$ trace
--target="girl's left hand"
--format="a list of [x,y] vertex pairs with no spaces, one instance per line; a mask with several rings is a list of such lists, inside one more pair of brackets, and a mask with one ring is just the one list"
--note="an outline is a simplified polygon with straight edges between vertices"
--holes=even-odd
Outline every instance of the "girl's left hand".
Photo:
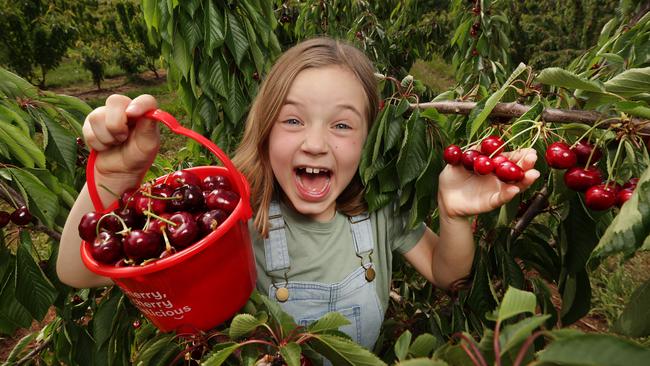
[[537,159],[536,150],[529,148],[509,152],[501,153],[521,167],[525,173],[523,180],[515,184],[503,183],[495,174],[479,175],[467,170],[461,165],[457,166],[447,165],[439,176],[439,182],[438,203],[441,217],[445,215],[450,218],[469,216],[491,211],[507,203],[520,192],[526,189],[540,176],[540,172],[533,168]]

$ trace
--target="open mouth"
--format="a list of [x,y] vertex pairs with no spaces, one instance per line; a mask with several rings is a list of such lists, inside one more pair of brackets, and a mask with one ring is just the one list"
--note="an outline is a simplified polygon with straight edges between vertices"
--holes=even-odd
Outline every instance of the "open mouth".
[[299,193],[306,199],[317,199],[321,198],[327,194],[330,188],[330,179],[332,174],[330,170],[324,168],[304,167],[299,167],[295,169],[295,175]]

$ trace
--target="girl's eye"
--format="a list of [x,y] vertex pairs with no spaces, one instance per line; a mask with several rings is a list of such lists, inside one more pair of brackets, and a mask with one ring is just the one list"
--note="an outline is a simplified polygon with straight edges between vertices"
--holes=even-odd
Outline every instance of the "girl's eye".
[[299,125],[300,123],[300,121],[296,119],[292,118],[288,119],[283,122],[290,125]]
[[348,129],[352,128],[347,124],[342,122],[338,122],[340,123],[335,124],[335,128],[338,129]]

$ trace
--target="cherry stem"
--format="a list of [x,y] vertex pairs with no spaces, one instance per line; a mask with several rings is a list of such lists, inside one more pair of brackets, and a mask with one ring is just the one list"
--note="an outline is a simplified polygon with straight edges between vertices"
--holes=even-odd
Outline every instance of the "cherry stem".
[[483,136],[479,137],[477,140],[470,142],[462,147],[461,148],[462,151],[464,151],[470,147],[471,146],[475,146],[480,144],[481,142],[492,134],[494,129],[491,127],[484,132]]
[[574,142],[570,147],[570,148],[574,148],[577,144],[578,143],[588,135],[589,135],[600,125],[609,121],[617,119],[615,118],[609,118],[598,122],[593,125]]
[[[165,197],[161,196],[157,196],[147,192],[141,192],[142,196],[146,196],[144,197],[160,200],[178,200],[182,199],[181,197],[177,196]],[[151,204],[151,202],[148,203]]]
[[[520,131],[514,135],[505,142],[504,141],[503,146],[505,146],[519,136],[533,129],[537,129],[537,135],[539,135],[539,132],[542,124],[540,122],[536,122],[531,120],[526,120],[534,123],[533,125],[528,127],[521,131]],[[497,152],[495,151],[489,156],[491,157]]]
[[471,346],[473,352],[480,362],[479,361],[478,365],[483,366],[487,366],[487,364],[483,356],[478,348],[477,348],[472,339],[468,338],[465,334],[461,333],[455,333],[451,338],[456,337],[460,338],[470,345],[470,348]]
[[[619,141],[619,142],[614,158],[610,165],[609,163],[608,166],[608,180],[607,185],[612,180],[612,176],[615,176],[614,173],[616,169],[616,164],[618,160],[621,149],[621,148],[627,140],[625,135]],[[594,148],[591,153],[593,154]]]
[[104,218],[110,216],[114,216],[118,219],[121,224],[123,229],[120,233],[125,233],[129,231],[130,229],[126,224],[124,220],[118,215],[111,211],[111,212],[105,214],[99,219],[97,223],[95,233],[97,237],[98,235],[101,222]]
[[527,351],[535,340],[536,339],[541,335],[542,335],[547,331],[541,330],[539,330],[531,335],[522,346],[519,351],[515,360],[513,364],[513,366],[519,366],[523,360]]
[[499,336],[500,338],[500,332],[501,320],[497,320],[493,336],[493,347],[495,355],[495,360],[496,366],[501,366],[500,345]]
[[166,249],[167,252],[171,252],[173,249],[173,247],[171,245],[167,235],[166,230],[162,229],[161,228],[162,235],[165,243]]
[[149,210],[144,210],[143,213],[148,216],[153,217],[160,220],[161,221],[167,223],[168,225],[177,226],[178,224],[172,221],[162,217]]

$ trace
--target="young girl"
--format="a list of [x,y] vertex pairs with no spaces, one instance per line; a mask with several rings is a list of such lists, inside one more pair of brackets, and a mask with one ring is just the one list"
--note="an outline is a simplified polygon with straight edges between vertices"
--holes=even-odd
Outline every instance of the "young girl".
[[[363,145],[378,111],[377,85],[372,65],[362,52],[347,44],[327,38],[317,38],[300,43],[282,55],[262,84],[248,116],[244,136],[233,161],[250,182],[254,221],[250,224],[257,265],[258,289],[276,301],[301,324],[305,325],[330,311],[340,311],[351,323],[341,329],[366,348],[371,348],[377,338],[389,297],[393,252],[398,252],[434,285],[444,288],[471,273],[474,245],[469,217],[501,206],[533,183],[540,173],[532,168],[536,160],[535,150],[527,149],[511,153],[510,158],[519,162],[525,172],[525,179],[516,185],[502,183],[493,175],[477,176],[460,167],[447,166],[440,175],[438,192],[440,235],[435,234],[422,223],[413,229],[406,228],[406,218],[395,215],[390,205],[368,215],[358,170]],[[125,96],[113,95],[87,116],[83,129],[87,145],[99,152],[96,164],[96,181],[115,193],[137,186],[159,149],[159,132],[155,122],[140,119],[135,125],[127,124],[127,119],[137,119],[158,105],[152,96],[142,95],[132,100]],[[58,275],[63,282],[76,288],[108,285],[112,282],[89,271],[80,260],[77,225],[84,214],[93,209],[85,186],[71,212],[64,228],[57,264]],[[99,190],[106,205],[115,199],[107,190]]]

